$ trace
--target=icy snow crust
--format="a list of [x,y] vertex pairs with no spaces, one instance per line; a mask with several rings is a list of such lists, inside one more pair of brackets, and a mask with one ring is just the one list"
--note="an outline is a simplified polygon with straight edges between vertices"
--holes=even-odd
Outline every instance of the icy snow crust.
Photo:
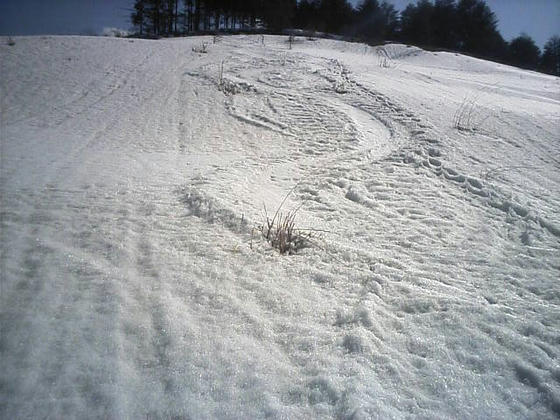
[[[298,39],[291,51],[284,37],[236,36],[213,41],[211,37],[154,41],[77,37],[21,37],[0,46],[1,85],[1,253],[0,418],[352,418],[557,418],[560,414],[560,79],[449,53],[431,53],[399,44],[375,48],[335,41]],[[312,246],[293,256],[281,256],[260,239],[254,228],[263,222],[263,206],[272,213],[291,189],[285,210],[301,205],[297,221],[300,227],[319,229]],[[192,51],[208,42],[207,54]],[[463,108],[460,130],[454,126]]]

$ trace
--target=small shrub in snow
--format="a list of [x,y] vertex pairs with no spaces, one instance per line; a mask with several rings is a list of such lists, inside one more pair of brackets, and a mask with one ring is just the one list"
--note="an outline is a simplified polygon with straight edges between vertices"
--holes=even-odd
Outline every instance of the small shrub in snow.
[[208,51],[208,44],[204,42],[202,42],[200,46],[201,47],[192,47],[192,51],[198,53],[207,53]]
[[334,87],[335,92],[339,94],[343,94],[348,93],[348,89],[346,84],[344,80],[337,80],[339,81],[335,82]]
[[240,93],[241,93],[241,91],[236,83],[228,79],[223,79],[222,77],[218,85],[219,90],[220,90],[227,95],[234,95]]
[[266,213],[265,207],[265,223],[259,228],[264,238],[269,242],[272,247],[276,249],[282,254],[293,254],[299,250],[309,246],[311,237],[311,232],[304,232],[295,227],[295,220],[299,207],[295,210],[284,214],[277,211],[271,220]]
[[265,205],[265,223],[259,227],[262,237],[267,240],[273,248],[277,249],[282,255],[287,254],[294,254],[299,250],[309,246],[313,233],[309,230],[305,230],[296,228],[295,221],[296,217],[301,205],[294,210],[286,213],[281,212],[282,208],[292,189],[285,197],[276,211],[272,219],[269,217]]
[[230,80],[226,78],[222,78],[218,83],[218,89],[225,93],[227,95],[233,95],[241,93],[255,92],[257,91],[255,87],[248,83],[242,82],[237,82]]
[[256,88],[252,85],[248,83],[240,81],[236,82],[228,79],[224,77],[224,66],[225,60],[221,61],[218,79],[218,89],[225,93],[227,95],[234,95],[239,93],[248,92],[256,92]]
[[481,119],[479,101],[481,95],[480,93],[469,96],[466,96],[457,110],[454,115],[453,124],[454,128],[461,131],[474,131],[478,128],[485,122],[489,115]]

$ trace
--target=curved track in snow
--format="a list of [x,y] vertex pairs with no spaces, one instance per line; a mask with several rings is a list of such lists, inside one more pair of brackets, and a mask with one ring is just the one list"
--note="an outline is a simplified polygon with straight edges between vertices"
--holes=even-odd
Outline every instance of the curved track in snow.
[[[211,37],[155,41],[68,37],[17,37],[15,46],[0,45],[2,83],[1,160],[0,417],[191,418],[459,418],[463,417],[554,418],[560,411],[560,291],[560,232],[557,124],[559,79],[446,53],[430,53],[396,44],[379,48],[333,41],[301,39],[291,51],[281,37],[237,36],[220,38],[214,45]],[[290,257],[279,256],[255,232],[264,219],[263,206],[273,213],[290,191],[282,211],[298,208],[297,226],[316,230],[312,246]],[[468,130],[456,130],[452,118],[468,98],[481,98]],[[192,50],[203,42],[209,43],[206,55]]]

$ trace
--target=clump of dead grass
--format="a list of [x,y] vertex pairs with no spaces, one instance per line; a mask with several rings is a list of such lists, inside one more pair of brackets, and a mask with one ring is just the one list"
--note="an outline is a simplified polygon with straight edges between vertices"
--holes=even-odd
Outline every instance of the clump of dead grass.
[[204,54],[208,53],[208,44],[204,42],[202,42],[200,46],[194,46],[192,47],[192,51],[196,53]]
[[485,92],[484,90],[479,92],[475,92],[470,95],[464,97],[462,103],[454,114],[453,125],[457,130],[462,131],[473,132],[479,130],[490,116],[483,106],[480,105],[480,101]]
[[303,204],[293,210],[283,213],[282,209],[288,197],[295,188],[295,186],[284,198],[271,219],[265,205],[264,208],[264,223],[257,228],[261,233],[263,238],[274,248],[278,250],[281,255],[291,255],[302,249],[310,246],[312,242],[313,230],[309,229],[303,229],[296,227],[296,217]]

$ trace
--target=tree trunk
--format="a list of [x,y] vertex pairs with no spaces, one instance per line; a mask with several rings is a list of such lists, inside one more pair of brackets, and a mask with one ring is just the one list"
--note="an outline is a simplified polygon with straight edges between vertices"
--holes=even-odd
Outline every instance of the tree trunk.
[[175,0],[175,9],[174,26],[174,33],[177,34],[177,30],[178,16],[178,6],[179,0]]

